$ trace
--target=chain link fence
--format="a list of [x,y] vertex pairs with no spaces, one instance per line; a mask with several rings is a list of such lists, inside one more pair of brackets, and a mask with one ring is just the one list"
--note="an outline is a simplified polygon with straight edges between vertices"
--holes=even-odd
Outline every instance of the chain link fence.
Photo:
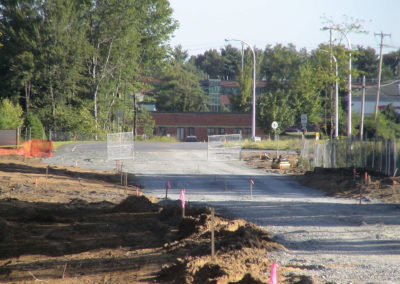
[[241,156],[241,150],[242,138],[241,134],[229,134],[225,135],[214,135],[208,136],[208,160],[213,161],[239,160]]
[[363,141],[347,139],[341,140],[333,140],[321,141],[317,140],[303,139],[301,154],[301,161],[304,168],[309,170],[315,167],[332,168],[346,168],[350,167],[371,169],[386,175],[399,175],[398,168],[400,168],[400,158],[397,149],[397,140],[379,139],[367,140]]
[[113,160],[134,159],[134,145],[133,132],[123,132],[121,133],[115,133],[107,134],[107,154],[108,160]]

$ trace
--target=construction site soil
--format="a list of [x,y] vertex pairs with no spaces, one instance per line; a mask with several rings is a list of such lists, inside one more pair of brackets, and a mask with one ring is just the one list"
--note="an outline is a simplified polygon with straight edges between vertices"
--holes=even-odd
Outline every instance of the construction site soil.
[[[43,164],[39,158],[25,158],[18,156],[0,157],[0,283],[32,283],[40,281],[51,283],[269,283],[271,264],[268,258],[269,252],[276,249],[284,249],[282,245],[272,240],[270,234],[262,228],[245,221],[212,214],[212,209],[208,207],[186,207],[184,218],[178,201],[162,200],[140,194],[139,187],[121,185],[121,175],[116,172],[106,172]],[[271,162],[257,155],[245,157],[249,164],[263,170],[290,174],[295,178],[312,187],[322,189],[330,195],[356,198],[362,193],[362,198],[375,198],[390,203],[399,203],[399,179],[370,174],[365,182],[363,169],[317,170],[305,173],[295,168],[283,171],[271,169]],[[278,278],[279,283],[314,283],[312,278],[302,275],[302,267],[279,267]],[[215,235],[215,256],[211,256],[212,236]],[[293,162],[296,157],[287,157]]]
[[299,157],[295,154],[285,155],[281,158],[290,162],[290,169],[272,169],[273,158],[265,154],[246,155],[245,159],[248,164],[261,170],[276,173],[280,173],[289,175],[295,178],[304,185],[324,191],[329,196],[352,198],[357,198],[362,200],[379,200],[386,203],[396,204],[400,202],[400,177],[393,177],[387,176],[373,170],[365,168],[316,168],[312,171],[303,171],[297,161]]
[[[212,209],[207,207],[187,207],[183,218],[180,203],[143,196],[135,186],[121,186],[121,174],[114,172],[105,172],[42,164],[40,159],[9,156],[0,158],[0,283],[34,283],[38,282],[57,283],[268,283],[271,265],[267,254],[274,249],[284,249],[280,244],[273,241],[267,231],[243,220],[235,220],[212,214]],[[279,267],[278,283],[312,283],[311,279],[302,275],[299,267]],[[211,235],[215,235],[215,256],[211,255]]]

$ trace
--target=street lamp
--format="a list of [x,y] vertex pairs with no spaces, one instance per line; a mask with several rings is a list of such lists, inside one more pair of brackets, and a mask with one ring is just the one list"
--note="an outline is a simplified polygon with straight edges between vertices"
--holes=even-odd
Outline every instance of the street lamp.
[[337,60],[335,56],[331,53],[328,51],[324,50],[320,50],[321,52],[325,52],[331,55],[331,59],[332,57],[335,63],[335,74],[336,78],[335,83],[335,138],[338,139],[339,135],[339,117],[338,113],[339,113],[338,94],[338,79],[339,81],[338,73],[338,69]]
[[348,36],[345,32],[340,29],[336,27],[324,27],[321,29],[326,30],[335,30],[339,32],[344,35],[348,43],[349,57],[348,70],[349,68],[348,79],[348,96],[347,100],[348,106],[348,113],[347,130],[347,134],[348,138],[351,138],[351,118],[352,98],[351,92],[352,88],[351,68],[352,64],[351,59],[351,54],[352,48],[350,40]]
[[246,42],[242,40],[236,39],[231,39],[229,38],[224,40],[227,42],[230,41],[238,41],[242,43],[242,44],[246,44],[250,49],[253,55],[253,86],[252,105],[252,140],[255,141],[256,133],[255,135],[256,123],[255,119],[256,115],[256,60],[255,53],[251,45],[250,45]]

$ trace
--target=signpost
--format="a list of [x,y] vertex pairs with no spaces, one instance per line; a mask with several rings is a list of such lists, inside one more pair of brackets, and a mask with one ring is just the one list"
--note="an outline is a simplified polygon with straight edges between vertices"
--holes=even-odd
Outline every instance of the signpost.
[[275,134],[275,139],[277,139],[277,159],[278,157],[278,153],[279,143],[279,139],[276,134],[276,130],[278,127],[278,123],[275,121],[273,121],[271,125],[271,126],[274,130]]
[[308,120],[307,118],[307,114],[301,114],[301,119],[302,129],[305,130],[307,129],[307,124]]

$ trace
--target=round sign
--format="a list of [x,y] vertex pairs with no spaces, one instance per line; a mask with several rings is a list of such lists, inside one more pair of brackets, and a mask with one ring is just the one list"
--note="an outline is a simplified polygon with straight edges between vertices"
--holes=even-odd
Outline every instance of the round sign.
[[278,127],[278,123],[275,121],[273,121],[271,125],[271,126],[275,131]]

